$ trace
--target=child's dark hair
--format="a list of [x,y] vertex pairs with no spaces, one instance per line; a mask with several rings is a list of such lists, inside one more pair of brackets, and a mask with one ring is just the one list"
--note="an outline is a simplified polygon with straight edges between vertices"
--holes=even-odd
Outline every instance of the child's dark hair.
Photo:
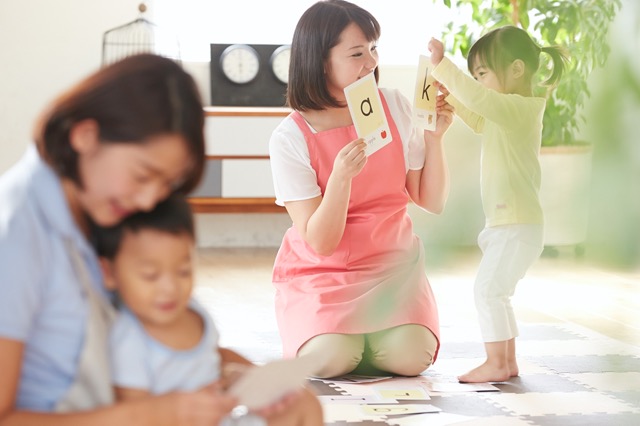
[[119,251],[122,239],[126,232],[136,233],[143,230],[154,230],[169,233],[175,235],[187,235],[195,240],[195,231],[192,211],[185,197],[178,195],[173,195],[156,205],[153,210],[146,212],[138,212],[126,218],[116,226],[105,228],[98,227],[94,225],[92,231],[93,242],[99,256],[112,260],[116,257]]
[[[330,49],[339,44],[341,32],[350,24],[355,23],[362,31],[369,42],[379,40],[381,30],[378,22],[369,12],[354,4],[343,0],[323,0],[316,3],[307,9],[298,22],[293,35],[291,57],[289,69],[289,81],[287,93],[287,105],[293,109],[301,111],[314,110],[321,110],[332,107],[340,107],[344,106],[330,94],[327,85],[325,72],[325,65],[328,58]],[[378,81],[378,68],[373,73]]]
[[550,55],[553,63],[553,72],[542,85],[551,86],[556,85],[562,76],[567,58],[562,48],[558,46],[540,47],[525,30],[514,26],[505,26],[493,30],[484,35],[474,43],[469,52],[467,59],[468,70],[473,74],[476,66],[480,63],[497,74],[499,81],[504,82],[504,72],[511,63],[516,60],[522,60],[525,65],[526,75],[531,79],[538,70],[540,65],[540,53],[546,53]]

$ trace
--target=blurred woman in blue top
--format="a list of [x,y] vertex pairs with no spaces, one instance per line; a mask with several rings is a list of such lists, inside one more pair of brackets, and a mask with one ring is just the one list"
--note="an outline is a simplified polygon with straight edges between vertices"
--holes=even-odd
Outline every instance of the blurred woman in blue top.
[[0,423],[25,425],[122,424],[183,425],[215,424],[233,407],[235,400],[219,395],[214,386],[188,393],[176,393],[113,405],[106,358],[106,328],[112,309],[101,281],[98,260],[89,243],[90,225],[113,226],[134,212],[149,210],[172,193],[186,193],[198,184],[205,160],[203,130],[204,116],[199,94],[192,78],[173,61],[153,55],[145,54],[130,57],[96,72],[56,100],[36,128],[35,143],[15,166],[0,177],[0,368],[2,379],[0,390]]

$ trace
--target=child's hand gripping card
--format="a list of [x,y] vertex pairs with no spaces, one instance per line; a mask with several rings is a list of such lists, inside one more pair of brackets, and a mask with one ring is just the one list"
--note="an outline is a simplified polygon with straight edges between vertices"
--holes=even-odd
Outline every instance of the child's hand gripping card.
[[306,383],[307,378],[324,365],[324,358],[317,355],[305,355],[298,358],[273,361],[261,366],[257,366],[249,369],[232,384],[229,390],[230,394],[238,398],[240,405],[246,406],[249,410],[260,409],[275,403],[288,393],[298,390]]
[[435,130],[437,117],[436,110],[436,106],[437,88],[433,85],[434,80],[431,74],[431,60],[426,56],[420,55],[415,89],[414,100],[413,117],[414,125],[425,130]]
[[345,88],[344,90],[347,102],[358,137],[363,138],[367,145],[366,154],[370,155],[392,141],[390,129],[383,108],[374,74],[372,73],[358,80]]

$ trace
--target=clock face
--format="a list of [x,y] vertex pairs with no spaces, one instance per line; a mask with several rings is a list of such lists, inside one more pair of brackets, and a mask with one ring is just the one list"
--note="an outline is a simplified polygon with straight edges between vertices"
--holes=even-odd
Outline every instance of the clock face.
[[277,79],[284,84],[288,83],[289,68],[291,49],[291,47],[287,45],[283,45],[274,51],[271,57],[270,61],[272,70]]
[[238,84],[245,84],[250,82],[257,76],[260,67],[259,56],[255,49],[247,45],[237,45],[232,45],[225,49],[220,58],[220,62],[223,73],[231,82]]

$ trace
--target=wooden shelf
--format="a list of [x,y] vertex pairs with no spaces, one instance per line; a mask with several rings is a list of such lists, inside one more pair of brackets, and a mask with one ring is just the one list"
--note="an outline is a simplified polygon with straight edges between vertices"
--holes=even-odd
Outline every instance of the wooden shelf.
[[204,108],[206,116],[217,117],[285,117],[290,114],[292,110],[286,107],[233,107],[213,106],[209,106]]
[[203,197],[190,197],[189,202],[194,213],[286,213],[286,209],[275,204],[275,198],[225,198]]
[[[286,209],[275,204],[275,199],[271,197],[256,197],[252,198],[230,197],[213,197],[201,196],[199,197],[191,197],[189,201],[195,213],[286,213]],[[248,125],[257,118],[273,117],[283,118],[290,114],[292,109],[284,107],[238,107],[216,106],[208,106],[204,108],[205,114],[208,119],[228,119],[226,122],[243,123],[242,118],[246,118]],[[268,160],[269,156],[264,153],[249,153],[247,154],[227,154],[207,155],[207,160],[227,161],[232,160]],[[225,143],[224,139],[218,143]]]

